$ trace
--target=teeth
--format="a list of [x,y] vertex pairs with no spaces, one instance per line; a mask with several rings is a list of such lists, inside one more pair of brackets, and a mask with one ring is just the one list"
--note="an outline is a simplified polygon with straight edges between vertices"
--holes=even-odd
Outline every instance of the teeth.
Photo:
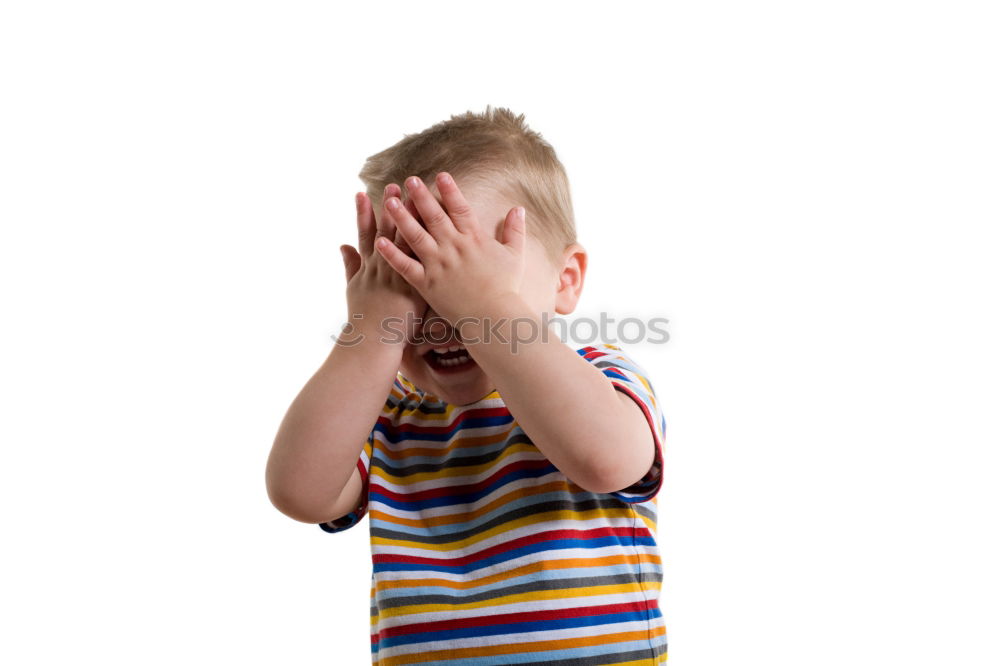
[[437,362],[444,366],[454,366],[466,363],[470,360],[467,354],[459,357],[451,359],[438,359]]
[[459,345],[451,346],[446,348],[436,349],[431,350],[437,355],[441,355],[447,352],[465,351],[467,349],[463,346]]

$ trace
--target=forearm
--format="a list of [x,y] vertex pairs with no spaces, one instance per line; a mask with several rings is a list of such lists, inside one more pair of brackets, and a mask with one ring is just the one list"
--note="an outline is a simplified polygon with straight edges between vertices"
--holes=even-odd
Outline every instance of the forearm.
[[322,365],[304,386],[289,408],[279,428],[267,463],[266,478],[268,493],[274,505],[285,513],[306,516],[321,513],[332,505],[349,479],[367,438],[388,396],[399,367],[402,352],[401,345],[381,342],[378,334],[366,334],[362,341],[352,346],[336,344]]
[[[492,340],[466,345],[474,359],[494,382],[497,390],[520,425],[543,454],[561,471],[579,485],[588,489],[600,488],[607,483],[617,483],[636,467],[635,458],[648,455],[651,434],[645,418],[629,397],[617,391],[606,376],[564,343],[552,329],[543,334],[541,319],[518,298],[510,298],[491,305],[477,317],[495,326]],[[531,334],[531,320],[537,334]],[[495,324],[504,319],[508,322],[500,326]]]

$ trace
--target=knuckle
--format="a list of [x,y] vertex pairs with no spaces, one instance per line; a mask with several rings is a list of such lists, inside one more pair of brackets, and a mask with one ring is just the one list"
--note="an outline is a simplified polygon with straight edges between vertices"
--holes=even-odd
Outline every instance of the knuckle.
[[454,203],[450,208],[455,216],[467,216],[471,214],[472,210],[468,203],[464,201],[460,201]]
[[436,211],[428,218],[427,222],[429,226],[439,226],[444,224],[447,219],[447,215],[441,211]]

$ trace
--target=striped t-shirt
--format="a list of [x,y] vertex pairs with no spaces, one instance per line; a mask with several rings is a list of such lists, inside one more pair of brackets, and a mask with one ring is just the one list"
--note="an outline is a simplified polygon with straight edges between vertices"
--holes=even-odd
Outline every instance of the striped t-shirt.
[[400,374],[357,462],[365,489],[361,504],[352,513],[319,526],[329,533],[347,530],[369,513],[372,568],[370,599],[372,660],[375,665],[422,664],[461,666],[556,664],[646,666],[667,662],[667,634],[658,602],[662,579],[661,558],[656,540],[657,494],[662,483],[664,418],[646,374],[617,346],[601,344],[576,350],[580,356],[601,370],[617,389],[634,399],[644,412],[655,439],[655,461],[643,479],[618,492],[594,493],[582,489],[551,464],[520,428],[496,391],[471,405],[450,405],[417,388]]

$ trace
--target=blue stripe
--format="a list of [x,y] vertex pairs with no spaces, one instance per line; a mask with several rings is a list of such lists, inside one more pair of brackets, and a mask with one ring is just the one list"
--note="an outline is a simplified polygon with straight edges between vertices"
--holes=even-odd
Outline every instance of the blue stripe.
[[539,552],[578,548],[594,549],[614,545],[631,548],[633,544],[649,546],[655,546],[655,540],[650,537],[637,537],[620,538],[614,535],[585,539],[570,538],[566,539],[554,539],[527,545],[513,550],[477,560],[468,564],[440,565],[417,562],[373,562],[373,570],[377,573],[387,571],[431,571],[461,573],[467,573]]
[[394,508],[414,511],[425,509],[473,502],[488,495],[493,491],[517,480],[534,478],[550,474],[558,470],[550,462],[546,466],[536,469],[528,469],[512,470],[508,473],[500,477],[493,483],[477,492],[461,494],[454,494],[420,500],[398,500],[388,497],[377,490],[376,486],[370,486],[370,497]]
[[[386,441],[390,443],[397,443],[404,440],[447,441],[453,438],[458,431],[466,429],[488,427],[508,424],[514,420],[512,415],[508,412],[507,414],[489,417],[468,418],[461,421],[454,428],[446,429],[440,433],[435,433],[405,430],[399,430],[385,425],[380,421],[375,424],[374,430],[381,433]],[[417,427],[440,427],[429,423],[428,423]],[[442,422],[441,426],[448,426],[448,422]],[[398,427],[407,425],[402,423]]]

